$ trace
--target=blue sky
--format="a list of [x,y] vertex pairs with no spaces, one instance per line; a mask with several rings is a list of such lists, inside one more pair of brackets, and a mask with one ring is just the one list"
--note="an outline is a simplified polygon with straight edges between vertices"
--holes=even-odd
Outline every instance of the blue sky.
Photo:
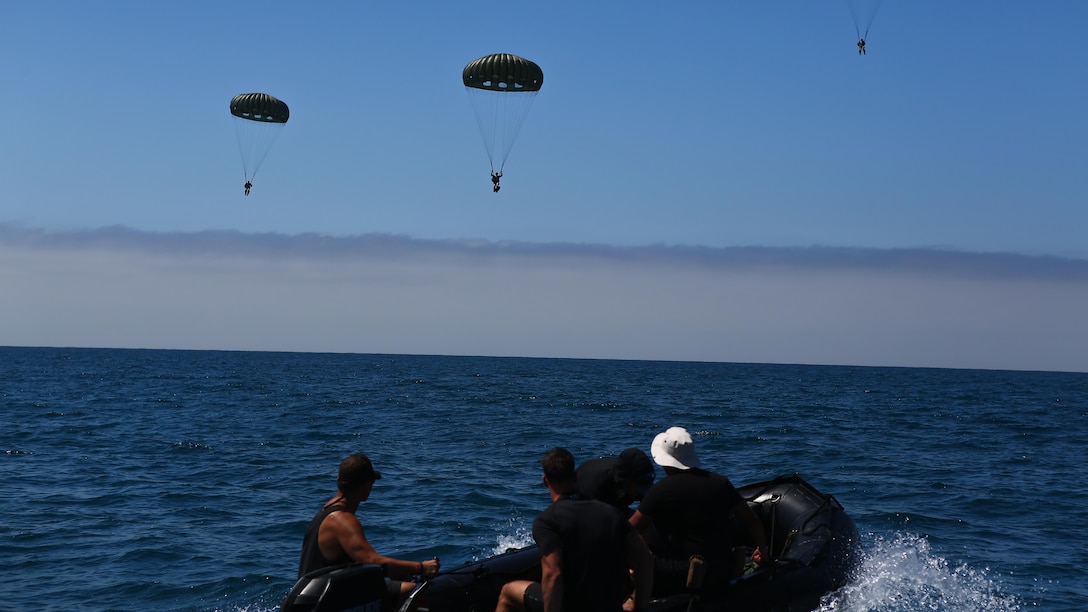
[[[884,0],[869,35],[868,56],[858,56],[846,1],[748,1],[684,3],[268,2],[262,4],[111,2],[109,8],[73,2],[9,3],[0,11],[0,112],[0,281],[0,315],[13,324],[0,332],[0,344],[21,344],[453,353],[1088,370],[1087,333],[1076,313],[1088,310],[1088,176],[1086,4],[1077,0],[963,2]],[[546,80],[507,163],[501,193],[491,194],[488,161],[459,74],[466,62],[493,52],[517,53],[540,64]],[[228,105],[232,95],[252,91],[269,92],[291,105],[291,118],[259,171],[252,196],[242,197],[242,166]],[[515,304],[520,317],[481,310],[481,295],[494,305]],[[741,262],[768,247],[778,253],[773,266]]]

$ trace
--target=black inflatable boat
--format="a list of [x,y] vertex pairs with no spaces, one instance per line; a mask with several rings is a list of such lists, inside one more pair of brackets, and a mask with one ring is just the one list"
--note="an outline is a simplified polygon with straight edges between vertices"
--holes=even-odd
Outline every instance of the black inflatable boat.
[[[773,561],[730,581],[727,586],[715,585],[714,595],[706,595],[707,589],[691,589],[683,592],[656,594],[647,607],[654,612],[749,610],[796,612],[815,610],[824,595],[846,584],[860,557],[860,542],[855,524],[835,498],[821,493],[799,476],[791,475],[738,488],[763,524]],[[516,579],[540,580],[540,554],[534,545],[445,570],[418,587],[401,606],[398,612],[493,612],[503,584]],[[282,602],[283,612],[380,611],[386,590],[381,567],[353,564],[316,571],[300,578]]]

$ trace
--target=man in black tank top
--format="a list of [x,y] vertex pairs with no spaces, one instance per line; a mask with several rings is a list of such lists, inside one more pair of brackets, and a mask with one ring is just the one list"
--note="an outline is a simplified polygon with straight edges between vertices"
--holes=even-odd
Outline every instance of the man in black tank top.
[[378,554],[367,540],[361,524],[355,515],[360,503],[368,499],[375,481],[381,478],[381,473],[375,470],[366,454],[358,453],[345,458],[340,464],[337,482],[338,491],[312,519],[304,535],[298,573],[299,577],[322,568],[351,562],[381,565],[389,577],[395,579],[388,582],[390,591],[399,597],[407,595],[416,585],[410,581],[413,577],[432,577],[439,571],[440,565],[438,558],[424,561],[400,560]]

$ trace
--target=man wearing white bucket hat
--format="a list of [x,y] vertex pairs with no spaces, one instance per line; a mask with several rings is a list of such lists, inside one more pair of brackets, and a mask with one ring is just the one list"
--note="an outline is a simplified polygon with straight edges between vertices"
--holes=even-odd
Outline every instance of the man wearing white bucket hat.
[[[663,544],[654,552],[657,557],[667,560],[661,565],[669,565],[670,560],[686,572],[688,560],[693,556],[702,557],[706,565],[706,586],[722,585],[740,572],[743,560],[738,564],[734,549],[739,529],[743,529],[757,548],[751,558],[758,564],[768,559],[766,539],[760,522],[728,478],[702,469],[691,435],[683,427],[673,427],[655,436],[650,451],[655,462],[664,468],[666,476],[650,489],[629,521],[644,535],[652,525],[663,538]],[[681,584],[685,575],[681,572],[675,577]]]

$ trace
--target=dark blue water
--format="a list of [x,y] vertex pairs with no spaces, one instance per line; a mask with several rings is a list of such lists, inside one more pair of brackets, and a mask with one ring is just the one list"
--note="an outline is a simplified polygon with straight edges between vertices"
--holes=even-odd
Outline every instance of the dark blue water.
[[333,492],[338,460],[353,452],[367,452],[384,476],[359,513],[370,540],[382,553],[410,558],[441,557],[447,566],[530,541],[529,524],[549,500],[539,481],[539,456],[559,444],[585,459],[648,444],[657,432],[677,424],[693,432],[704,463],[740,484],[796,471],[843,503],[862,531],[868,558],[855,581],[827,601],[826,610],[1083,610],[1088,599],[1088,459],[1088,374],[661,362],[410,356],[70,349],[0,348],[0,544],[7,609],[273,610],[294,580],[302,531],[309,519]]

